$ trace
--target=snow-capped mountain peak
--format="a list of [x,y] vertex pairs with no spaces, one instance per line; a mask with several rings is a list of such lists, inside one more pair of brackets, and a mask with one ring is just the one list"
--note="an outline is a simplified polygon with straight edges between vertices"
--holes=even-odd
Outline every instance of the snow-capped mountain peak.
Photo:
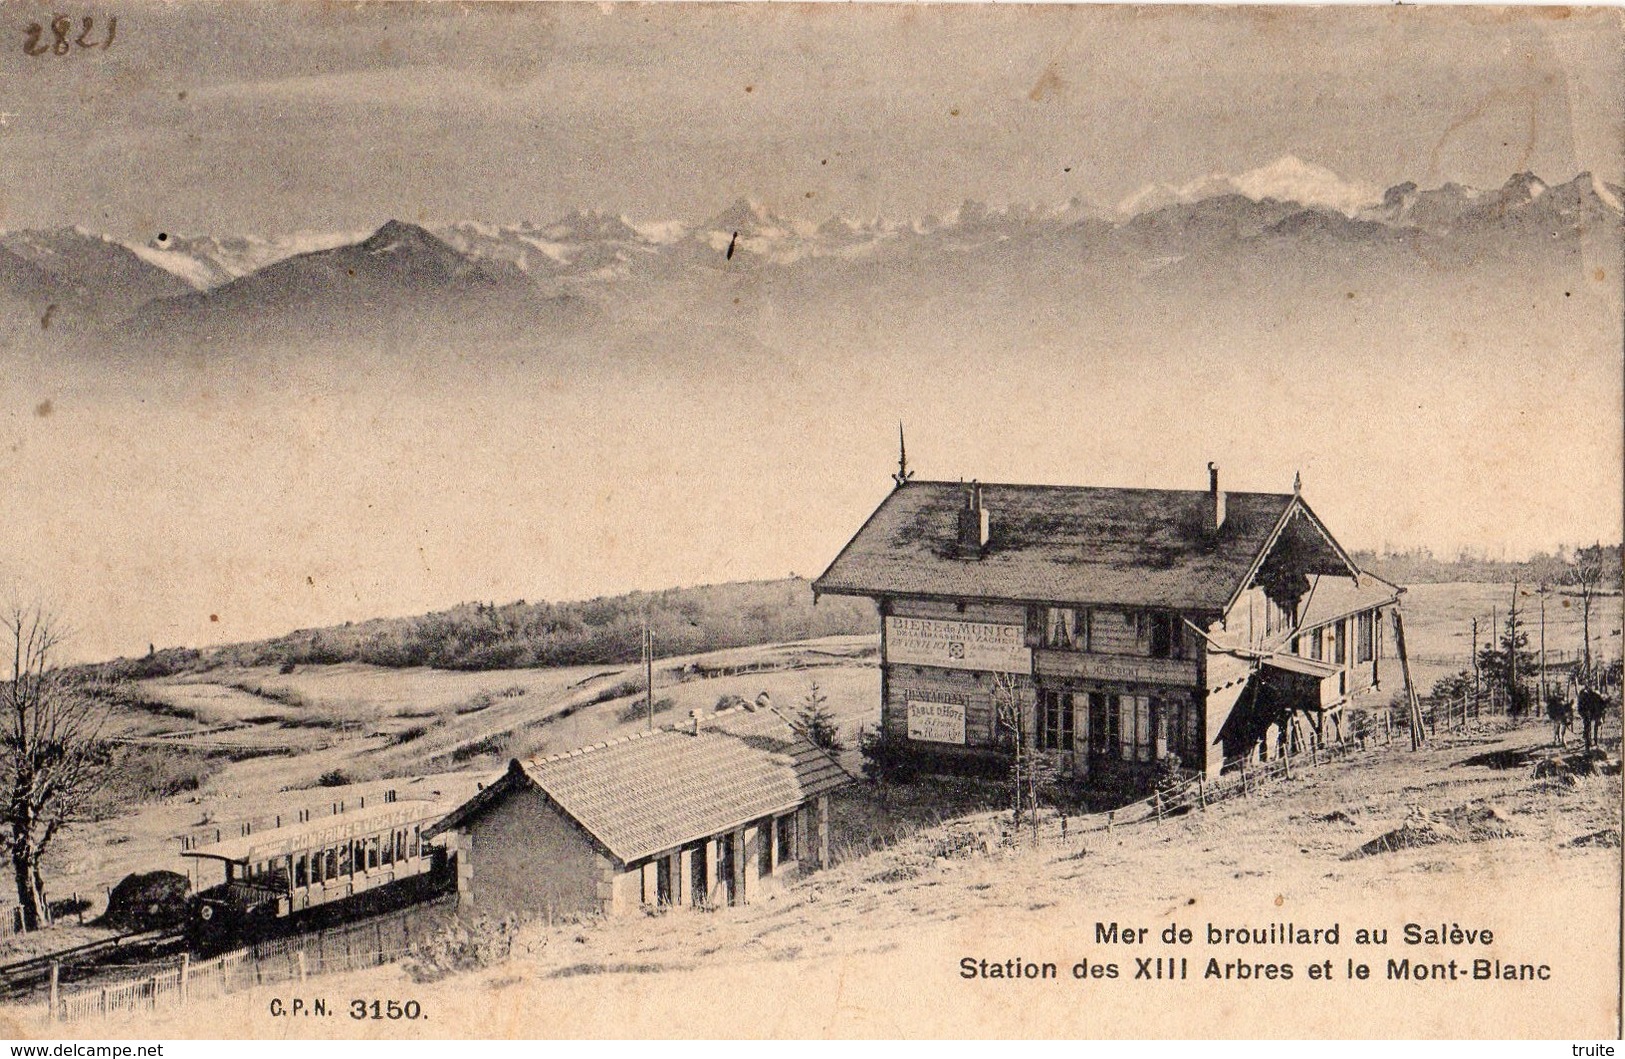
[[1186,204],[1226,194],[1238,194],[1256,202],[1268,199],[1297,202],[1303,205],[1330,209],[1350,216],[1381,199],[1381,190],[1365,183],[1348,180],[1326,167],[1287,154],[1266,165],[1235,175],[1216,172],[1179,185],[1151,184],[1124,198],[1116,208],[1120,216],[1127,217],[1171,205]]

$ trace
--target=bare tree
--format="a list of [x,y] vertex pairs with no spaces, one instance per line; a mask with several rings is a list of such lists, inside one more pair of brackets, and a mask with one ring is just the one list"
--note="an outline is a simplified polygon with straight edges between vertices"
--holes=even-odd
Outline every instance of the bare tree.
[[9,639],[13,657],[8,680],[0,684],[0,781],[6,798],[3,839],[11,860],[24,930],[36,930],[47,922],[41,861],[52,840],[66,828],[87,818],[106,779],[105,758],[99,736],[107,711],[83,683],[68,679],[53,663],[62,639],[61,625],[49,611],[39,605],[12,605],[3,612],[4,632],[0,647]]
[[1020,680],[1012,674],[994,673],[992,692],[995,724],[1010,734],[1015,748],[1009,773],[1012,791],[1013,823],[1018,830],[1022,825],[1024,811],[1028,814],[1028,822],[1037,840],[1040,799],[1055,783],[1058,773],[1055,763],[1035,747],[1029,729]]
[[1582,684],[1588,687],[1592,686],[1592,673],[1590,617],[1593,600],[1600,588],[1604,572],[1603,549],[1600,545],[1577,549],[1573,565],[1569,573],[1568,582],[1578,588],[1582,603],[1582,628],[1583,642],[1580,668]]

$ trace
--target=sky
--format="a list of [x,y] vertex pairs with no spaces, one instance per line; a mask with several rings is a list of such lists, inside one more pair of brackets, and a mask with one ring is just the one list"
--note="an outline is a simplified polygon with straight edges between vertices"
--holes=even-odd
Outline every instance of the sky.
[[1561,182],[1584,168],[1620,181],[1619,12],[1602,9],[1247,9],[789,5],[137,4],[121,10],[116,47],[45,62],[6,48],[0,61],[5,179],[0,185],[0,228],[77,225],[144,242],[159,231],[224,234],[367,229],[393,216],[418,222],[548,220],[580,205],[649,220],[699,220],[745,194],[793,216],[914,216],[947,210],[964,200],[1116,203],[1148,184],[1248,171],[1290,154],[1377,189],[1405,180],[1496,186],[1521,169]]
[[[1348,547],[1471,547],[1510,555],[1619,534],[1620,399],[1618,338],[1619,299],[1604,270],[1572,299],[1538,307],[1539,348],[1490,349],[1499,307],[1477,292],[1444,311],[1384,322],[1339,309],[1350,335],[1306,333],[1326,351],[1326,375],[1304,374],[1243,305],[1220,308],[1242,322],[1225,338],[1200,318],[1171,322],[1166,348],[1121,350],[1033,315],[990,349],[934,320],[928,306],[896,306],[915,324],[887,332],[884,318],[826,321],[816,334],[784,334],[769,291],[753,320],[731,321],[718,288],[716,342],[668,352],[638,371],[594,349],[506,359],[463,349],[434,365],[369,350],[259,362],[228,356],[137,370],[111,363],[31,364],[0,350],[0,452],[9,545],[0,551],[0,593],[52,599],[70,618],[83,659],[276,635],[295,628],[422,612],[468,600],[559,599],[733,579],[817,574],[888,489],[897,419],[908,421],[911,456],[923,477],[1202,489],[1213,458],[1231,489],[1286,490],[1299,470],[1314,505]],[[142,243],[159,232],[224,234],[367,230],[392,217],[417,222],[548,220],[577,207],[696,222],[743,195],[798,218],[942,214],[964,200],[1117,203],[1154,183],[1180,184],[1297,157],[1375,190],[1403,181],[1497,186],[1524,169],[1557,183],[1583,170],[1625,179],[1620,12],[1570,9],[1253,9],[997,7],[208,4],[122,5],[115,47],[56,58],[0,48],[0,228],[79,226]],[[1484,411],[1509,409],[1506,431],[1486,430]]]

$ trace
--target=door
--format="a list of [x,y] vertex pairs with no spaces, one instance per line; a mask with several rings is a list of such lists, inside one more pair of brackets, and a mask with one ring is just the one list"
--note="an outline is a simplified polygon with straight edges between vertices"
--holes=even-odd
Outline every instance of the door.
[[731,833],[717,837],[718,867],[717,872],[722,902],[730,905],[735,902],[734,881],[734,868],[738,853],[735,849],[735,835]]

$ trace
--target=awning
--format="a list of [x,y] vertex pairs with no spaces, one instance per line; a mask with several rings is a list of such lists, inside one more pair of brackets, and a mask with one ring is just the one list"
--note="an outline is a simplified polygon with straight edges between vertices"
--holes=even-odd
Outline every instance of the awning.
[[1262,656],[1260,660],[1262,665],[1298,675],[1306,676],[1321,680],[1336,676],[1340,671],[1339,667],[1333,664],[1287,653],[1273,653]]

